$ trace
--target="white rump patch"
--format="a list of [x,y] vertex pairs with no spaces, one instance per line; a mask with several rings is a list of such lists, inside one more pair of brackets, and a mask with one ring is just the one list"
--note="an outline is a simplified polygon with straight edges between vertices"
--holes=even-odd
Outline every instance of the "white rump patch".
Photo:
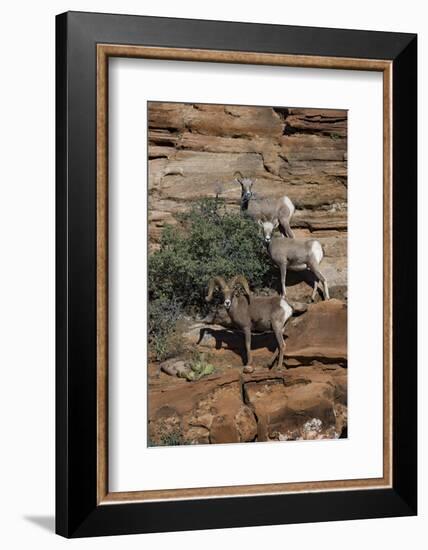
[[286,196],[284,196],[283,199],[283,203],[286,205],[290,212],[290,216],[294,214],[295,208],[291,200]]
[[285,326],[285,324],[290,317],[292,316],[293,310],[292,308],[285,299],[282,298],[280,301],[280,307],[283,309],[284,313],[284,320],[283,322]]
[[323,250],[321,245],[318,241],[314,241],[312,244],[312,252],[313,252],[318,263],[322,263],[321,262],[323,258]]

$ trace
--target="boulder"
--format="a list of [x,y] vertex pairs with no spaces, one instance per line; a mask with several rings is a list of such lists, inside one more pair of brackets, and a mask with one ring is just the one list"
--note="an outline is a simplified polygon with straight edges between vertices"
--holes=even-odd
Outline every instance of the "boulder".
[[309,439],[332,439],[340,437],[347,422],[346,391],[346,369],[336,365],[323,366],[318,365],[311,367],[301,367],[278,374],[276,378],[264,379],[259,376],[256,380],[244,382],[245,400],[254,411],[258,422],[257,441]]
[[292,357],[311,361],[315,359],[328,362],[340,361],[346,364],[347,358],[347,305],[336,298],[310,305],[305,314],[292,320],[286,328],[286,333],[288,337],[286,341],[286,357]]
[[182,360],[179,360],[172,358],[160,364],[161,371],[171,376],[180,376],[183,374],[187,373],[188,369],[186,366],[186,362]]

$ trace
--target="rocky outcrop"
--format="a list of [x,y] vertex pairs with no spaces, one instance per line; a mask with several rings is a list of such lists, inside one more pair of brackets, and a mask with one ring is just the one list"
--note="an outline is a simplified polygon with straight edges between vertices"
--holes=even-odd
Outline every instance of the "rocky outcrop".
[[303,362],[316,360],[329,362],[336,361],[343,363],[347,361],[347,305],[338,300],[332,299],[328,301],[320,302],[309,306],[305,314],[292,320],[286,329],[287,339],[286,356],[299,359]]
[[346,391],[346,369],[332,365],[326,367],[318,365],[309,368],[299,367],[272,379],[266,378],[259,374],[259,379],[244,382],[244,399],[254,412],[257,418],[257,441],[280,440],[335,439],[340,437],[347,422]]
[[[297,208],[291,224],[297,237],[313,237],[319,239],[326,250],[322,268],[329,282],[332,297],[346,300],[347,246],[347,122],[346,111],[330,110],[166,103],[150,102],[149,107],[149,245],[151,249],[157,248],[164,224],[178,224],[177,215],[187,209],[193,201],[219,194],[231,209],[239,210],[240,187],[232,181],[236,171],[257,180],[254,190],[259,196],[274,197],[288,194]],[[310,296],[310,289],[300,276],[289,274],[290,298],[297,300]]]
[[210,376],[203,380],[190,383],[176,379],[171,382],[162,380],[150,387],[149,400],[149,433],[152,444],[161,444],[168,445],[174,438],[181,438],[181,443],[235,443],[255,440],[257,432],[257,423],[253,412],[243,401],[239,369],[230,369],[229,371]]
[[195,382],[189,382],[165,373],[174,374],[186,364],[182,359],[169,360],[159,367],[152,364],[149,379],[149,428],[150,440],[154,445],[245,442],[254,441],[337,438],[346,433],[347,414],[347,309],[345,302],[334,300],[309,305],[306,312],[290,320],[286,328],[286,370],[269,369],[276,343],[273,334],[252,335],[254,373],[243,373],[244,342],[242,334],[237,331],[201,322],[191,324],[183,334],[183,341],[189,350],[199,350],[208,355],[216,367],[215,373]]
[[253,374],[243,374],[240,368],[230,367],[205,379],[190,383],[181,380],[161,377],[152,384],[149,395],[149,436],[151,445],[202,444],[207,443],[233,443],[259,441],[337,438],[343,435],[347,422],[346,389],[346,369],[338,365],[315,365],[279,371],[258,368]]

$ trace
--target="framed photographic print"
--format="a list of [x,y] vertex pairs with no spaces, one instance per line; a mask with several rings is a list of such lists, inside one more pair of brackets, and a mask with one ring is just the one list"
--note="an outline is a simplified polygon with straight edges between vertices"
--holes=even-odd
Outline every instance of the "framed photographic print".
[[57,533],[73,537],[414,515],[417,509],[416,328],[416,35],[408,34],[69,12],[57,16],[57,380],[56,387]]

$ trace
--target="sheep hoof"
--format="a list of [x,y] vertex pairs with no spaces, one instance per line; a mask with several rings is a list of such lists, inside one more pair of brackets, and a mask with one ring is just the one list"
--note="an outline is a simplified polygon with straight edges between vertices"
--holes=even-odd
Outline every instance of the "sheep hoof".
[[276,365],[272,367],[272,370],[279,371],[288,370],[285,364],[279,365],[280,364],[276,364]]
[[253,373],[254,371],[254,367],[249,365],[246,365],[243,370],[244,373]]

